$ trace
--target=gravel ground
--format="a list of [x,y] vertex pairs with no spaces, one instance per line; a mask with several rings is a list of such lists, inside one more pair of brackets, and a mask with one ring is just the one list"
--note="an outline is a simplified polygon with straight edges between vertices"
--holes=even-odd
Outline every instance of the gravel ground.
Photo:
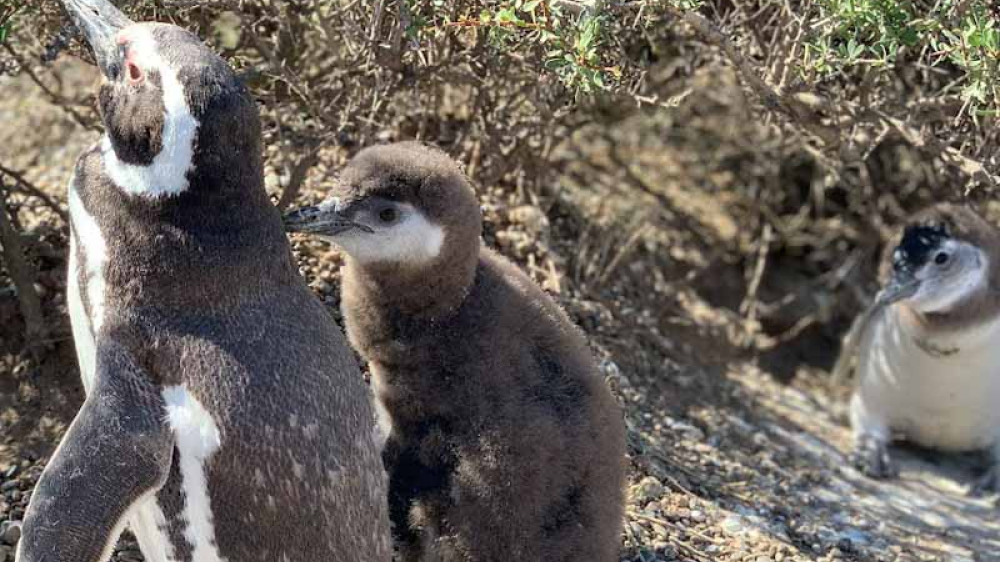
[[[621,554],[622,561],[891,561],[1000,562],[1000,519],[992,499],[969,499],[963,493],[979,469],[977,457],[944,458],[924,451],[898,450],[903,476],[895,482],[872,482],[848,467],[844,458],[850,442],[843,409],[849,389],[831,386],[822,367],[794,359],[815,349],[792,349],[782,364],[798,374],[790,384],[744,345],[756,327],[737,311],[740,296],[727,288],[744,279],[725,254],[737,244],[742,219],[724,195],[693,189],[709,182],[687,171],[699,155],[660,143],[655,121],[638,118],[622,122],[614,132],[583,131],[561,149],[559,196],[539,204],[532,197],[499,189],[483,189],[487,242],[514,259],[558,299],[589,334],[609,382],[626,408],[632,466],[627,520]],[[0,328],[0,562],[10,562],[31,488],[82,399],[65,324],[64,261],[57,256],[44,259],[40,283],[56,334],[39,362],[18,346],[16,325]],[[73,158],[97,134],[83,130],[58,109],[45,104],[28,81],[1,79],[0,115],[0,162],[28,172],[29,178],[62,201]],[[322,243],[295,238],[293,246],[307,280],[337,317],[339,254]],[[61,253],[58,220],[44,210],[25,207],[20,219],[38,234],[33,251],[46,244]],[[344,156],[332,149],[311,173],[302,198],[314,201],[322,196],[324,181]],[[93,72],[66,62],[63,88],[92,88]],[[142,559],[133,539],[124,536],[112,560],[136,562]],[[0,315],[13,315],[9,296],[0,297]],[[279,187],[283,178],[269,170],[268,186]],[[715,184],[738,181],[724,174],[710,179]]]

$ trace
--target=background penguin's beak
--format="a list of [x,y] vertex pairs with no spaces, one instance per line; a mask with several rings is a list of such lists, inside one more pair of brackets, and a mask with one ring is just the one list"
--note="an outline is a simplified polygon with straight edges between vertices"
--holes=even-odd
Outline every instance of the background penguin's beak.
[[920,282],[910,269],[894,271],[889,281],[876,297],[876,305],[881,306],[889,305],[912,296],[916,293],[920,286]]
[[112,79],[117,78],[122,66],[122,57],[117,40],[117,32],[134,23],[107,0],[63,0],[63,4],[71,18],[78,28],[84,35],[94,54],[96,61],[102,72],[107,78]]
[[338,212],[335,203],[328,202],[317,206],[310,206],[297,209],[284,215],[283,219],[286,232],[294,232],[320,234],[326,236],[333,236],[354,229],[359,229],[371,233],[371,228],[359,223],[350,220]]

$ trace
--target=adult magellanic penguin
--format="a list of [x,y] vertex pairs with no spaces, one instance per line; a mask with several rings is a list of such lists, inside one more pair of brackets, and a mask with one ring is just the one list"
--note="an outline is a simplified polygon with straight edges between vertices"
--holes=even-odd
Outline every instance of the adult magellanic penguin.
[[68,300],[87,398],[36,487],[26,517],[17,558],[19,562],[104,562],[126,524],[131,527],[148,562],[223,562],[388,561],[391,555],[386,497],[387,483],[374,433],[374,413],[357,365],[336,325],[299,276],[277,213],[263,189],[260,127],[255,103],[224,61],[190,33],[169,24],[134,24],[106,0],[65,0],[65,6],[91,46],[104,76],[98,100],[107,134],[79,158],[69,190],[72,236]]
[[333,202],[292,212],[285,218],[289,230],[311,232],[338,244],[347,254],[343,286],[343,310],[350,341],[369,363],[386,441],[384,457],[390,477],[390,512],[403,561],[501,562],[617,561],[623,512],[625,433],[621,410],[603,380],[583,336],[559,306],[513,264],[481,245],[482,217],[477,198],[457,164],[441,152],[414,142],[368,148],[357,155],[343,172]]

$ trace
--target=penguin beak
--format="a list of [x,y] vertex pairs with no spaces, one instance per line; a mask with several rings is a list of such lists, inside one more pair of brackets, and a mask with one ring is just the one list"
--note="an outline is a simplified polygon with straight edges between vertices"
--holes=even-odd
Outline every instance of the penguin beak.
[[75,24],[82,33],[93,51],[96,61],[102,72],[109,80],[117,77],[122,66],[122,57],[117,40],[117,34],[120,30],[134,23],[107,0],[63,0],[64,7]]
[[286,232],[294,232],[316,234],[327,236],[335,236],[351,230],[357,229],[367,232],[373,232],[370,227],[350,220],[338,210],[336,201],[329,201],[317,206],[310,206],[297,209],[284,215],[283,219]]
[[886,306],[913,296],[920,287],[920,282],[911,270],[896,270],[893,274],[886,286],[880,292],[876,298],[876,305],[882,306]]

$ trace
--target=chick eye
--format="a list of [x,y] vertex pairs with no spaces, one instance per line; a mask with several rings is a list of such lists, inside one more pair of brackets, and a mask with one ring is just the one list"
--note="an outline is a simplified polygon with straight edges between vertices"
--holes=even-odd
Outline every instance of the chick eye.
[[386,207],[381,210],[378,215],[380,221],[384,223],[390,223],[394,222],[398,218],[398,214],[395,208],[390,207]]
[[949,255],[944,252],[940,252],[935,255],[934,261],[936,265],[943,265],[949,261]]

